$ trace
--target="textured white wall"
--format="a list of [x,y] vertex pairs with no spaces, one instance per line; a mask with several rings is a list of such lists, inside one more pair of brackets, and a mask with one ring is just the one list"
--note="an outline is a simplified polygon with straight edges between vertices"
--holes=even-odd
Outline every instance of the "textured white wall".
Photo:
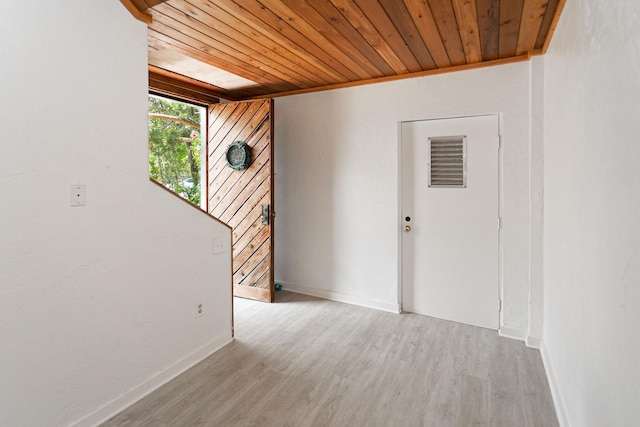
[[530,63],[520,63],[505,66],[280,98],[275,100],[276,186],[276,280],[295,290],[395,311],[398,307],[399,259],[399,199],[398,124],[402,121],[493,113],[501,113],[503,139],[502,202],[503,224],[502,244],[503,256],[504,307],[503,332],[524,339],[528,331],[529,315],[529,224]]
[[530,91],[531,115],[531,126],[530,130],[531,142],[529,149],[529,172],[530,176],[529,187],[530,196],[529,203],[529,289],[529,328],[527,336],[527,344],[540,349],[543,332],[543,207],[544,165],[543,153],[544,123],[544,56],[536,56],[531,59]]
[[612,3],[596,0],[568,1],[545,60],[545,162],[544,199],[545,213],[544,250],[545,320],[543,354],[564,426],[637,426],[640,419],[638,396],[640,389],[640,199],[640,38],[640,2],[629,0]]
[[[147,156],[146,26],[134,20],[119,2],[112,0],[62,0],[54,2],[9,2],[3,5],[3,22],[0,26],[0,173],[0,393],[0,426],[33,426],[92,425],[231,340],[230,254],[213,256],[213,238],[224,238],[229,245],[231,231],[149,182]],[[87,206],[70,208],[70,185],[86,184]],[[195,319],[195,302],[204,302],[205,316]]]

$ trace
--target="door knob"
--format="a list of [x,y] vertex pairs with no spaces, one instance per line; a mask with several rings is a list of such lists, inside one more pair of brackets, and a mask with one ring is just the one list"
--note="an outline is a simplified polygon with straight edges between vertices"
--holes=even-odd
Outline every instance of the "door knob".
[[405,231],[407,232],[411,231],[411,226],[407,225],[405,227]]

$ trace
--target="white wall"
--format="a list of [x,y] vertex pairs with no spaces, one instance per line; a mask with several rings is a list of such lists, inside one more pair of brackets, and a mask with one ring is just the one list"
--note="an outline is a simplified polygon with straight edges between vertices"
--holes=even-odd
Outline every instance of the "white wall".
[[638,395],[640,388],[640,193],[640,4],[635,0],[620,1],[615,4],[594,0],[568,1],[546,57],[544,146],[545,166],[544,193],[545,218],[544,245],[545,320],[543,353],[563,425],[581,427],[638,425],[640,414]]
[[529,158],[531,135],[530,62],[510,65],[281,98],[275,100],[276,187],[276,279],[290,289],[393,311],[398,309],[399,257],[399,197],[398,126],[401,121],[481,114],[500,113],[503,136],[502,204],[503,224],[502,236],[504,299],[503,333],[524,339],[529,328],[529,211],[530,207]]
[[[1,426],[32,426],[93,425],[231,340],[231,300],[230,254],[213,256],[213,238],[220,237],[230,244],[230,230],[149,182],[147,157],[146,26],[134,20],[119,2],[112,0],[59,0],[3,3],[3,22],[0,28],[0,159],[0,418]],[[70,185],[86,184],[87,206],[70,208]],[[195,319],[195,302],[204,302],[205,315]]]

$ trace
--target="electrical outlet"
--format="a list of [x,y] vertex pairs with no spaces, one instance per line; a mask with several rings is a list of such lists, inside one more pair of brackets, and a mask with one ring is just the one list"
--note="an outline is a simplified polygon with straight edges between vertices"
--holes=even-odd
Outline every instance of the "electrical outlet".
[[198,318],[202,316],[203,316],[204,312],[203,305],[202,303],[196,303],[195,308],[195,317]]
[[225,251],[225,240],[221,238],[217,239],[214,239],[213,247],[214,253],[214,254],[218,254],[226,252]]
[[70,204],[72,207],[81,206],[85,206],[86,202],[86,189],[85,185],[72,185],[70,195]]

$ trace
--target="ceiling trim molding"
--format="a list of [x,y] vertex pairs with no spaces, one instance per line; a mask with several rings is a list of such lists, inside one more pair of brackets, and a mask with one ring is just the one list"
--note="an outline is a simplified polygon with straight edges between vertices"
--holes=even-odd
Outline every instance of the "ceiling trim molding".
[[139,10],[131,0],[119,0],[123,5],[131,14],[136,19],[149,25],[152,23],[153,19],[151,15]]
[[537,49],[518,56],[507,58],[470,64],[466,64],[438,69],[429,70],[411,73],[357,81],[317,87],[301,89],[297,90],[270,94],[252,97],[247,99],[254,99],[273,98],[324,91],[328,90],[345,88],[370,84],[381,83],[406,79],[444,74],[453,72],[464,71],[494,66],[523,62],[530,60],[532,56],[543,55],[543,49]]

